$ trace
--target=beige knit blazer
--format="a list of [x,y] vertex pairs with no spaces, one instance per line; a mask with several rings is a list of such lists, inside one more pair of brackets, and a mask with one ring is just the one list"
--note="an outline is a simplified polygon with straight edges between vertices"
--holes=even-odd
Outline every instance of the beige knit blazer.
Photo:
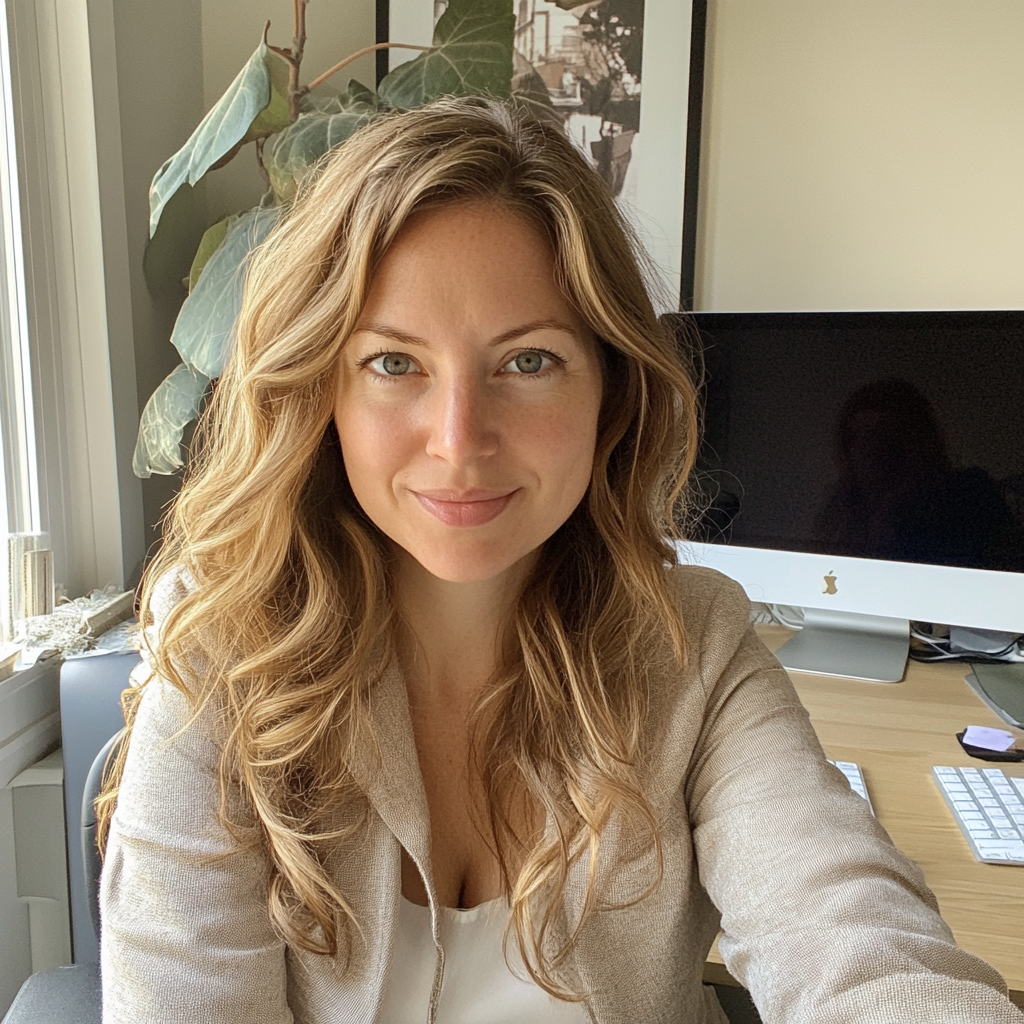
[[[750,991],[766,1024],[1024,1024],[995,969],[956,946],[917,867],[903,856],[825,755],[786,674],[749,627],[749,605],[740,587],[710,570],[678,566],[668,571],[686,624],[690,654],[686,672],[671,671],[657,652],[644,769],[664,848],[664,879],[655,892],[630,908],[601,910],[590,919],[566,968],[597,1024],[720,1024],[724,1020],[711,989],[701,985],[704,961],[719,927],[725,931],[719,947],[729,969]],[[403,680],[394,660],[372,695],[371,710],[384,758],[378,762],[367,752],[356,774],[370,807],[365,833],[336,856],[334,870],[360,921],[348,967],[289,947],[273,930],[266,909],[267,862],[259,853],[239,853],[218,820],[217,743],[201,719],[183,730],[190,716],[186,700],[173,686],[155,679],[142,698],[107,848],[101,887],[104,1024],[368,1024],[376,1019],[392,955],[400,895],[400,849],[405,848],[423,875],[431,906],[437,952],[434,998],[423,1010],[423,1024],[433,1020],[444,973],[429,852],[430,828]],[[611,828],[601,848],[600,880],[607,897],[616,901],[642,891],[650,878],[651,856],[629,847],[629,837]],[[558,938],[574,926],[581,906],[586,865],[579,863],[564,895]]]

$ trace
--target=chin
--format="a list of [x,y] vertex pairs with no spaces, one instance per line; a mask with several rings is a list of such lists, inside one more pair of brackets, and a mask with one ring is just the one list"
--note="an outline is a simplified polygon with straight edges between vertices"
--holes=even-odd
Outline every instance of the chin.
[[441,551],[418,548],[404,548],[427,572],[439,579],[451,583],[477,583],[492,579],[502,574],[532,552],[516,552],[485,550],[456,552],[449,549]]

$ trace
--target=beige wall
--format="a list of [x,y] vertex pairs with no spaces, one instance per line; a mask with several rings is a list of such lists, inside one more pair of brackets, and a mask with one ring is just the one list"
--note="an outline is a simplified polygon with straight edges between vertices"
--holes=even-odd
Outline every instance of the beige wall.
[[1019,0],[710,0],[696,308],[719,310],[1024,307],[1024,4]]
[[[291,46],[293,31],[292,0],[202,0],[203,91],[206,109],[215,103],[259,44],[265,22],[270,19],[269,43],[283,47]],[[375,0],[311,0],[307,8],[307,39],[302,67],[302,81],[307,83],[350,54],[375,42]],[[240,211],[257,204],[263,189],[251,144],[226,167],[209,174],[206,187],[208,210],[211,221],[228,212]],[[330,82],[340,88],[352,77],[372,88],[375,84],[374,57],[371,53],[345,68]]]

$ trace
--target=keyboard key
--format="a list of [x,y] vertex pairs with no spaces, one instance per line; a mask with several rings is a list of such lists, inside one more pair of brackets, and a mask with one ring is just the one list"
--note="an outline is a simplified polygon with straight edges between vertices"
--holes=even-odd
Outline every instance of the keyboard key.
[[1024,841],[1010,841],[999,839],[1001,840],[979,840],[977,844],[980,851],[985,852],[998,849],[1004,851],[1024,854]]

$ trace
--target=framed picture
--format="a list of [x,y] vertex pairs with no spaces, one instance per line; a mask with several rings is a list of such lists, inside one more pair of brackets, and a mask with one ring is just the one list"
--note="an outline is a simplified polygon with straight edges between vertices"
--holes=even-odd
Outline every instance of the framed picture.
[[[697,201],[707,0],[515,0],[515,62],[532,66],[543,81],[569,136],[608,183],[654,263],[653,293],[662,312],[692,308],[697,229]],[[447,0],[377,0],[377,41],[430,45],[435,22],[446,9]],[[391,69],[416,56],[415,50],[378,50],[378,80]]]

